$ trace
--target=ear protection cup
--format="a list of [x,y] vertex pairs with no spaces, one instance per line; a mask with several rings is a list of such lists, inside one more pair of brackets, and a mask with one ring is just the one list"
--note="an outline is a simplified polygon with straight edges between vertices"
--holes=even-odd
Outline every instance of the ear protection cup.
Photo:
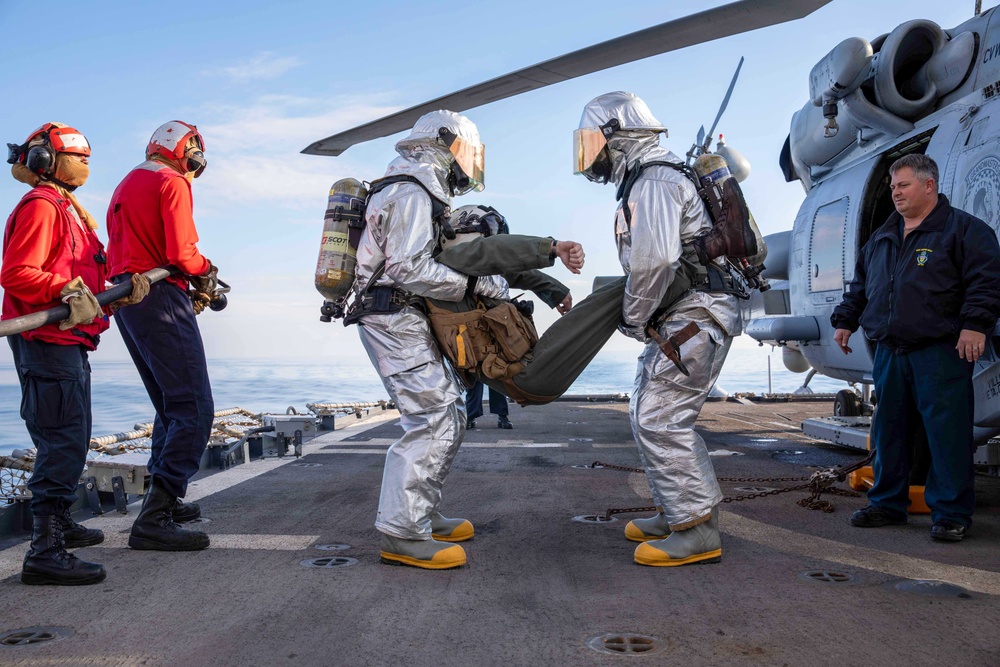
[[25,166],[32,172],[39,175],[46,175],[51,174],[55,167],[55,155],[48,145],[43,144],[31,147],[28,151],[25,160]]

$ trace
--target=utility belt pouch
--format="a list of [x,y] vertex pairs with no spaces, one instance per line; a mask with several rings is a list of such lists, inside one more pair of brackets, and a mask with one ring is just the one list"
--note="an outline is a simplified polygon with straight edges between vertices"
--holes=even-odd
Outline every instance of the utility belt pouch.
[[500,349],[501,356],[508,362],[516,362],[530,352],[539,339],[532,321],[518,310],[513,303],[504,302],[486,311],[482,318]]
[[482,319],[487,310],[480,303],[475,310],[464,312],[454,312],[435,306],[429,299],[426,303],[428,318],[433,332],[444,355],[457,370],[475,370],[477,366],[488,354],[496,352],[496,346],[492,345],[482,323]]
[[505,383],[524,369],[524,364],[520,362],[509,362],[504,359],[503,355],[492,353],[486,356],[481,365],[481,372],[485,377]]
[[383,313],[396,312],[402,308],[400,307],[393,309],[392,299],[394,290],[390,287],[376,287],[370,290],[370,294],[372,299],[371,303],[370,312],[375,313]]

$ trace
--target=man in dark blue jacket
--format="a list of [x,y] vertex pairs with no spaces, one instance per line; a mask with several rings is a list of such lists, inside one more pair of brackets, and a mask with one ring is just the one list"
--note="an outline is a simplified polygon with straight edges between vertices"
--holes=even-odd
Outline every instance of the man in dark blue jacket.
[[995,233],[985,222],[951,206],[945,196],[937,193],[938,167],[932,159],[919,153],[902,157],[890,167],[892,197],[896,210],[866,244],[856,266],[854,280],[831,318],[836,342],[847,355],[849,338],[859,325],[876,346],[873,375],[878,402],[871,429],[876,451],[874,485],[868,494],[869,506],[853,513],[850,524],[860,527],[906,524],[911,444],[922,419],[926,430],[932,461],[925,488],[925,499],[932,511],[932,539],[956,542],[963,539],[974,509],[973,430],[974,397],[972,391],[973,364],[983,353],[1000,311],[1000,250]]

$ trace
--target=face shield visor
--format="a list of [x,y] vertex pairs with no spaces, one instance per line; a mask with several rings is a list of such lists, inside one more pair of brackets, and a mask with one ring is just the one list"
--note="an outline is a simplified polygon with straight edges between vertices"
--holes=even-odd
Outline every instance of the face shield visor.
[[573,135],[574,143],[573,153],[574,157],[574,174],[582,174],[590,180],[601,183],[607,183],[612,171],[612,162],[607,143],[608,139],[619,127],[619,121],[613,118],[604,125],[600,126],[582,128],[575,130]]
[[458,136],[446,128],[442,128],[438,131],[440,137],[456,161],[453,168],[454,176],[454,191],[457,196],[473,190],[481,191],[485,188],[484,179],[485,147],[481,142],[473,143]]

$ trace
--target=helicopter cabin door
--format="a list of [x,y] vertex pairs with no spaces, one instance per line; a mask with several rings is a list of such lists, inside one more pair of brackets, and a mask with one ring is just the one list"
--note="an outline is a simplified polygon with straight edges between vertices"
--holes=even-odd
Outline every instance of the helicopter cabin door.
[[850,198],[845,196],[818,207],[814,215],[809,246],[809,290],[813,305],[835,304],[840,302],[844,291],[845,270],[844,259],[844,249],[845,231],[848,227],[848,221]]

